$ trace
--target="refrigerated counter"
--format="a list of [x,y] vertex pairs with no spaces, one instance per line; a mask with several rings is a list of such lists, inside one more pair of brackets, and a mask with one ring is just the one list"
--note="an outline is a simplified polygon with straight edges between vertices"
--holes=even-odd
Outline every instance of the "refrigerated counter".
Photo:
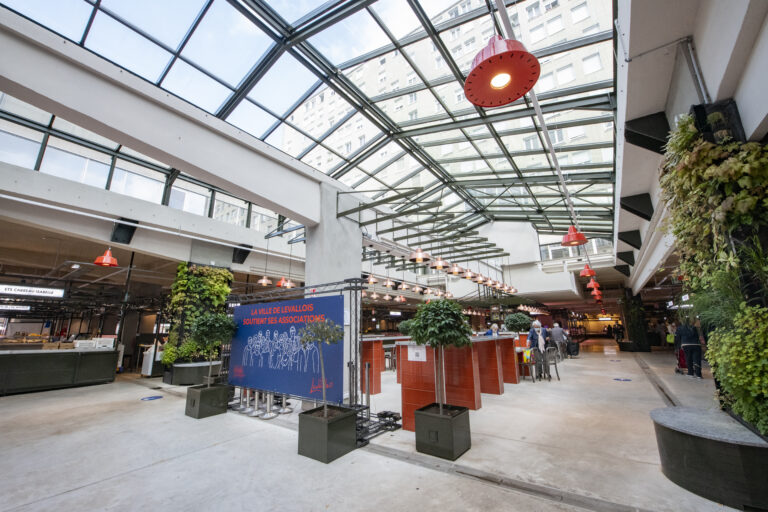
[[55,389],[105,383],[114,381],[117,363],[118,352],[112,348],[95,348],[91,349],[27,350],[0,350],[0,396],[17,393]]

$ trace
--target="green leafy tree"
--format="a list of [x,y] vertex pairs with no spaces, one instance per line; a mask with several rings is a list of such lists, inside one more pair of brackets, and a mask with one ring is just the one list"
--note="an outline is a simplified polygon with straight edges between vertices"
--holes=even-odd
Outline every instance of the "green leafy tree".
[[331,345],[336,344],[343,340],[344,334],[344,328],[327,318],[326,320],[307,323],[299,332],[299,338],[302,345],[313,344],[317,344],[321,371],[321,377],[323,408],[323,416],[327,419],[328,412],[326,398],[326,383],[323,353],[322,347],[325,344]]
[[237,329],[236,325],[233,319],[224,313],[212,313],[208,312],[198,317],[194,322],[191,328],[191,332],[192,340],[200,347],[201,351],[206,357],[209,364],[208,381],[208,387],[210,387],[212,368],[212,362],[214,357],[218,356],[219,350],[222,344],[231,340]]
[[516,332],[524,332],[529,330],[532,322],[532,319],[527,315],[523,313],[517,312],[506,316],[504,323],[506,327],[509,331]]
[[410,320],[404,320],[399,323],[398,328],[399,332],[404,335],[407,336],[409,335],[411,327],[413,323],[413,319],[408,319]]
[[449,346],[462,347],[471,345],[471,329],[463,314],[461,305],[453,301],[442,299],[423,304],[419,307],[410,327],[410,334],[413,341],[420,345],[428,345],[432,347],[436,355],[435,361],[438,366],[436,388],[436,394],[441,415],[445,401],[443,383],[445,378],[443,369],[444,347]]

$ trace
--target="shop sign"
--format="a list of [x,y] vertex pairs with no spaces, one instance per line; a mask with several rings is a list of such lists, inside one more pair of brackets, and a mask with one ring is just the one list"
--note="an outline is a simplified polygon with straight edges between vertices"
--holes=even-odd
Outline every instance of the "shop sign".
[[[238,330],[232,341],[229,378],[231,385],[291,395],[314,400],[322,399],[322,381],[317,344],[302,346],[299,337],[300,330],[309,322],[331,320],[337,325],[343,325],[345,319],[344,297],[339,295],[251,305],[243,305],[235,308],[234,317]],[[326,382],[326,394],[328,402],[341,403],[343,399],[343,382],[344,368],[343,357],[344,341],[331,345],[323,344],[323,354]]]
[[0,284],[0,295],[9,295],[30,296],[43,297],[62,298],[64,295],[64,288],[49,288],[11,284]]
[[30,306],[28,305],[16,305],[0,304],[0,310],[11,311],[30,311]]

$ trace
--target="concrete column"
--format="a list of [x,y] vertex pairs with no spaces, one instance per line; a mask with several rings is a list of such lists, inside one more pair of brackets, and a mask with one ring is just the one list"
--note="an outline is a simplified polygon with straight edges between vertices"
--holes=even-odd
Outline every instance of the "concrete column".
[[[323,182],[320,187],[320,223],[306,228],[306,261],[305,265],[306,285],[309,286],[341,281],[348,278],[360,277],[362,269],[361,258],[362,232],[357,222],[346,218],[337,218],[337,189]],[[354,355],[350,349],[350,326],[345,324],[344,361],[344,396],[348,397],[349,379],[348,362],[354,359]],[[347,195],[340,195],[338,199],[339,210],[357,206],[356,202]],[[349,315],[350,307],[345,298],[345,323]]]

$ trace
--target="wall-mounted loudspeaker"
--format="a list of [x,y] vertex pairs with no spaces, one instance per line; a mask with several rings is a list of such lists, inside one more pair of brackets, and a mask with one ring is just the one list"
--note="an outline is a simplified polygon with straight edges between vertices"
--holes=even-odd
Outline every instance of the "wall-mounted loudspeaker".
[[130,244],[136,230],[136,226],[140,223],[138,221],[131,219],[120,217],[118,220],[122,222],[114,222],[111,238],[112,243],[113,242],[127,245]]
[[241,248],[233,248],[233,252],[232,261],[234,263],[241,264],[245,261],[249,254],[253,246],[245,244],[240,244]]

